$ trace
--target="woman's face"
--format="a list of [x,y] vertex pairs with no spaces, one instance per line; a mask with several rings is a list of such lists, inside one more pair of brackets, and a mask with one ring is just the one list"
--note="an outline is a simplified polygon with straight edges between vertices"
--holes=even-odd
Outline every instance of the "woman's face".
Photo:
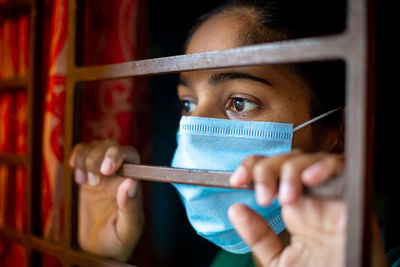
[[[256,121],[266,121],[288,123],[292,123],[294,127],[310,119],[309,98],[310,90],[308,86],[300,77],[281,66],[256,66],[252,67],[243,67],[224,69],[196,71],[181,73],[178,88],[178,94],[183,106],[183,116],[196,116],[237,120]],[[214,15],[202,24],[193,35],[186,50],[186,54],[234,48],[241,46],[238,38],[241,27],[240,20],[232,16],[226,16]],[[293,134],[293,147],[308,151],[319,150],[313,140],[312,127],[308,126]]]

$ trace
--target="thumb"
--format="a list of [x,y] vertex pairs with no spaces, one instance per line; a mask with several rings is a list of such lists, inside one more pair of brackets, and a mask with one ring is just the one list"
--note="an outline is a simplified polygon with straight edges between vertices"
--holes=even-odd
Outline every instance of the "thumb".
[[119,186],[117,194],[118,216],[116,223],[116,230],[120,239],[125,245],[134,247],[140,236],[142,232],[144,223],[144,218],[141,203],[141,196],[140,185],[138,181],[131,179],[125,179]]
[[281,253],[283,249],[283,245],[277,236],[265,220],[264,218],[245,205],[238,203],[230,207],[228,211],[228,215],[237,232],[241,237],[249,246],[252,250],[253,255],[262,266],[276,266],[278,262]]

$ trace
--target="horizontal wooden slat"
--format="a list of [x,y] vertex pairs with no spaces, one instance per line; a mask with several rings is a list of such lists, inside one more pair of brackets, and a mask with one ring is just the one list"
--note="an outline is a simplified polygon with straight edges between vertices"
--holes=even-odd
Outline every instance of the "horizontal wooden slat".
[[[136,179],[150,181],[170,183],[189,184],[194,185],[218,187],[230,188],[229,179],[233,172],[216,171],[206,170],[187,169],[164,167],[153,166],[133,164],[123,164],[121,168],[118,172],[119,175]],[[343,198],[345,191],[345,181],[343,177],[338,177],[330,180],[324,184],[317,187],[309,187],[304,189],[305,194],[320,197],[339,198]],[[235,189],[254,189],[253,184]]]
[[29,246],[28,245],[28,243],[26,241],[26,236],[24,233],[8,228],[9,227],[0,226],[0,236],[13,242],[18,243],[25,247]]
[[204,69],[221,68],[238,66],[285,63],[320,60],[343,59],[346,54],[346,34],[336,35],[302,39],[290,41],[270,43],[225,50],[175,56],[144,60],[126,62],[122,63],[98,66],[80,67],[75,67],[71,74],[73,79],[78,82],[122,78],[141,75],[173,73],[178,72]]
[[[230,187],[229,183],[229,179],[232,173],[233,172],[213,171],[190,169],[186,169],[163,167],[150,166],[146,165],[128,164],[123,164],[121,168],[118,173],[122,176],[143,180],[160,182],[173,183],[188,184],[205,186],[224,187]],[[249,185],[240,189],[253,189]]]
[[0,163],[3,163],[17,165],[25,165],[27,162],[27,158],[25,155],[21,155],[9,153],[4,153],[0,152]]
[[64,261],[80,266],[88,266],[109,267],[107,266],[116,267],[125,267],[129,266],[132,267],[132,265],[120,263],[116,261],[105,258],[99,257],[93,254],[88,253],[81,251],[75,251],[71,249],[66,250],[64,246],[54,244],[48,241],[34,236],[30,236],[29,240],[29,244],[37,250],[54,256]]
[[49,254],[63,261],[80,266],[101,266],[108,267],[106,266],[123,267],[132,266],[132,265],[120,263],[116,261],[107,258],[99,257],[93,254],[88,253],[81,251],[75,251],[71,249],[66,250],[65,247],[58,245],[44,239],[32,235],[28,235],[7,227],[0,226],[0,236],[5,238],[9,240],[20,244],[26,248],[36,250],[44,253]]
[[20,89],[25,89],[27,85],[27,79],[19,78],[19,79],[1,80],[0,81],[0,92],[5,91],[14,91]]

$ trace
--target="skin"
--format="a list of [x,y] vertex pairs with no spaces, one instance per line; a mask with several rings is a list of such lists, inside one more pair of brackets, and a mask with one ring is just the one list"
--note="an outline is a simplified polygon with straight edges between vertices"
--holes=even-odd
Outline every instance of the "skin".
[[[340,266],[344,265],[347,214],[345,202],[335,200],[310,198],[301,194],[303,185],[316,186],[343,171],[343,155],[329,153],[339,146],[342,135],[341,130],[321,130],[317,139],[311,125],[307,126],[293,135],[293,152],[268,158],[255,155],[246,158],[231,177],[230,183],[234,187],[254,182],[257,202],[263,206],[268,205],[276,195],[282,205],[282,214],[290,236],[290,244],[285,244],[272,230],[266,221],[244,204],[234,204],[227,213],[237,231],[252,249],[254,259],[258,266]],[[181,73],[178,94],[184,108],[182,115],[254,121],[267,121],[291,123],[296,126],[310,119],[310,88],[302,79],[282,66],[258,66],[252,67],[197,71]],[[83,249],[99,254],[113,257],[122,261],[127,259],[138,239],[143,227],[143,222],[140,201],[140,195],[137,191],[137,182],[119,177],[114,174],[123,162],[139,163],[139,156],[133,148],[123,147],[110,140],[98,143],[77,145],[71,155],[70,164],[75,170],[75,178],[81,186],[80,201],[79,240]],[[194,53],[234,48],[240,46],[237,36],[242,26],[235,16],[215,15],[202,24],[194,34],[188,44],[186,53]],[[384,266],[385,262],[382,246],[379,241],[379,231],[374,231],[373,258],[377,266]]]
[[[319,248],[321,242],[326,243],[328,261],[335,265],[343,263],[346,222],[346,210],[344,204],[336,201],[314,201],[301,196],[302,185],[305,183],[311,185],[320,183],[341,171],[343,165],[342,156],[323,153],[308,154],[303,152],[321,151],[330,152],[339,141],[340,131],[322,132],[321,142],[310,142],[313,138],[312,126],[307,126],[293,135],[293,153],[269,158],[258,156],[251,156],[245,159],[231,178],[231,186],[240,186],[254,181],[257,201],[261,205],[266,206],[277,196],[282,204],[289,204],[283,207],[283,217],[291,235],[291,245],[284,250],[284,244],[273,232],[266,221],[249,208],[241,204],[233,205],[229,210],[228,214],[237,231],[252,249],[256,262],[263,266],[288,266],[295,262],[301,266],[308,264],[315,266],[325,259]],[[302,79],[282,66],[259,66],[253,67],[198,71],[181,74],[181,81],[178,87],[178,94],[185,108],[183,115],[255,121],[268,121],[290,123],[296,126],[310,119],[310,88]],[[187,48],[187,53],[196,53],[237,47],[241,44],[236,37],[242,26],[235,18],[217,15],[209,19],[195,32]],[[217,83],[212,81],[223,73],[244,73],[269,82],[267,83],[245,78],[226,79]],[[320,224],[309,218],[325,218],[325,231],[320,231]],[[304,214],[305,209],[310,209],[306,217],[299,223]],[[320,240],[317,244],[308,242],[311,240]],[[322,235],[326,231],[329,235]],[[328,239],[332,242],[323,242]],[[304,253],[305,248],[309,253]]]
[[137,181],[114,175],[123,162],[140,163],[139,155],[134,148],[120,146],[116,141],[110,140],[86,144],[79,144],[75,146],[69,160],[70,166],[75,169],[75,180],[80,186],[79,195],[78,240],[82,249],[100,255],[114,258],[120,261],[126,261],[137,243],[143,230],[144,224],[144,219],[141,201],[140,185]]

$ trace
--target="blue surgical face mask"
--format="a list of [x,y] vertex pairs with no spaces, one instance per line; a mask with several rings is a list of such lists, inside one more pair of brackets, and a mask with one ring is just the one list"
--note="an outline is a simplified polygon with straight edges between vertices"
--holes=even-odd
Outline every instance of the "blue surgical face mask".
[[[178,145],[172,161],[172,167],[227,171],[234,171],[247,156],[254,154],[268,156],[291,152],[293,132],[339,109],[336,109],[311,120],[293,129],[293,125],[284,123],[249,121],[243,121],[197,117],[182,117],[177,134]],[[256,203],[254,191],[248,190],[232,189],[198,186],[178,184],[174,184],[185,207],[189,221],[199,235],[230,252],[240,254],[250,252],[250,248],[240,237],[236,232],[227,215],[228,208],[235,203],[243,203],[250,207],[266,219],[276,234],[280,233],[285,227],[281,215],[280,206],[276,198],[269,207],[261,207]]]

